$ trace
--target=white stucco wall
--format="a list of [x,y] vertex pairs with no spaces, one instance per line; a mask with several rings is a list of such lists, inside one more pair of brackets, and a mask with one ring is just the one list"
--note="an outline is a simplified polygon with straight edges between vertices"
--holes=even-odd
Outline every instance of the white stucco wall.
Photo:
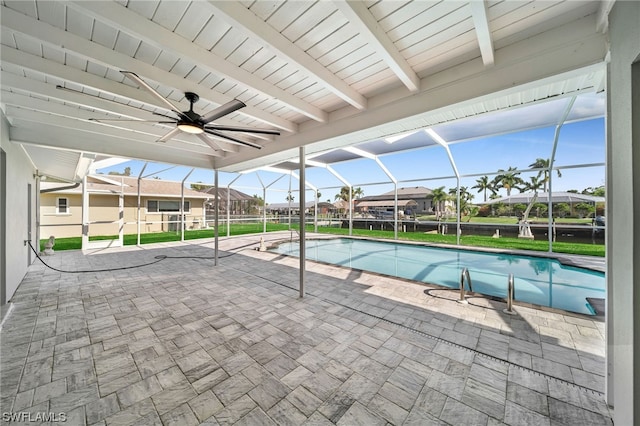
[[636,77],[632,79],[632,63],[640,61],[640,1],[617,1],[609,14],[610,58],[608,78],[607,159],[607,243],[607,400],[613,407],[613,417],[615,425],[629,425],[640,424],[640,226],[638,222],[640,215],[640,123],[640,72],[636,64]]
[[[0,146],[6,153],[6,235],[0,236],[6,240],[6,252],[0,255],[6,256],[6,297],[9,302],[26,273],[29,261],[35,258],[34,253],[29,254],[30,247],[24,245],[24,240],[27,239],[28,221],[31,221],[32,233],[32,244],[36,247],[36,206],[37,189],[34,175],[36,171],[21,146],[9,141],[9,124],[3,112],[0,112],[1,125]],[[27,188],[31,183],[31,201],[32,211],[31,218],[27,217],[28,205]]]

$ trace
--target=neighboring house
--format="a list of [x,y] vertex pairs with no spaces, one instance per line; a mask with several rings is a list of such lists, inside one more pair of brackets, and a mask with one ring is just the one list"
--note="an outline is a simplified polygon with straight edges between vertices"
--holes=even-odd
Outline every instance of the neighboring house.
[[[259,214],[262,208],[260,200],[255,197],[234,189],[221,187],[218,189],[219,205],[218,209],[220,213],[227,214],[227,202],[229,202],[228,212],[232,215]],[[215,212],[215,207],[214,205],[216,189],[212,186],[200,192],[208,194],[209,200],[206,204],[207,216],[212,217]]]
[[[415,187],[401,188],[397,188],[397,200],[398,210],[406,213],[409,211],[413,214],[424,214],[432,212],[432,193],[431,189],[420,186]],[[360,212],[374,213],[393,212],[395,203],[395,192],[391,191],[383,194],[371,196],[366,196],[355,200],[355,209]]]
[[[138,230],[138,177],[107,175],[91,175],[86,177],[88,204],[88,236],[118,235],[120,230],[120,212],[122,209],[123,229],[124,234],[136,234]],[[40,228],[43,239],[52,235],[57,238],[81,236],[83,223],[83,185],[70,185],[66,183],[42,182],[40,198]],[[182,194],[182,183],[153,179],[140,179],[140,233],[180,230],[180,202]],[[184,188],[184,207],[185,229],[196,229],[204,226],[204,205],[212,195]]]
[[[551,192],[551,201],[553,205],[560,203],[565,203],[569,205],[571,215],[575,214],[575,205],[585,203],[593,205],[595,211],[596,206],[599,204],[603,206],[606,200],[605,197],[601,197],[589,195],[570,192]],[[482,204],[491,205],[504,204],[513,205],[518,204],[529,205],[535,194],[531,192],[529,193],[521,193],[493,199]],[[537,194],[536,203],[545,204],[549,203],[549,192],[541,192]]]
[[[299,214],[299,204],[296,200],[290,203],[287,202],[283,203],[273,203],[266,206],[267,212],[274,214],[284,215],[288,214],[290,208],[292,214]],[[318,215],[326,215],[335,212],[335,208],[333,204],[326,202],[317,201],[317,211]],[[315,201],[307,201],[305,204],[305,214],[309,214],[313,215],[316,204]]]

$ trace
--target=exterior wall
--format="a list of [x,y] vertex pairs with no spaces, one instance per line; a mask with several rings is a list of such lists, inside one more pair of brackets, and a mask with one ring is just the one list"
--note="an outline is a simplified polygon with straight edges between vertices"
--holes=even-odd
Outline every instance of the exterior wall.
[[606,194],[608,198],[607,209],[607,329],[607,401],[613,408],[613,420],[616,425],[640,425],[640,226],[637,221],[640,214],[640,24],[640,2],[619,1],[614,4],[609,16],[610,56],[608,75],[607,170]]
[[[82,194],[62,194],[53,192],[41,194],[41,232],[42,238],[48,238],[51,234],[58,238],[82,236]],[[119,220],[118,195],[112,194],[95,194],[90,194],[90,202],[89,217],[90,222],[115,222],[113,223],[91,223],[89,227],[89,236],[106,235],[117,235],[119,231],[118,220]],[[166,231],[170,229],[179,229],[179,224],[170,225],[160,222],[169,220],[169,216],[179,216],[178,213],[152,213],[146,211],[147,200],[176,200],[175,198],[161,197],[141,197],[141,207],[140,214],[141,224],[140,233],[146,233]],[[137,196],[127,195],[124,199],[124,234],[137,234]],[[203,208],[203,199],[184,199],[190,202],[190,212],[185,212],[185,230],[202,228]],[[67,197],[69,205],[69,214],[56,214],[56,200],[60,197]]]
[[[147,200],[165,200],[178,201],[181,199],[153,196],[151,197],[141,197],[141,208],[140,212],[141,224],[141,233],[167,231],[170,229],[179,229],[179,223],[172,224],[170,228],[169,223],[159,223],[169,221],[169,216],[174,216],[178,217],[179,213],[161,213],[147,212]],[[185,201],[190,201],[190,211],[185,213],[185,229],[198,229],[202,227],[203,211],[203,199],[193,199],[185,197]],[[133,234],[137,233],[137,197],[125,197],[125,224],[125,234]]]
[[[3,249],[0,253],[4,260],[5,270],[5,282],[0,285],[4,285],[6,300],[10,300],[27,271],[27,267],[35,258],[28,245],[23,244],[27,237],[27,233],[29,222],[32,230],[31,242],[37,249],[36,236],[36,217],[37,187],[34,175],[36,171],[22,148],[18,145],[9,141],[9,124],[3,112],[0,112],[1,120],[0,148],[6,153],[6,164],[5,175],[7,184],[3,198],[5,202],[6,222],[5,232],[0,237],[4,240]],[[31,183],[31,218],[28,214],[28,206],[27,187]]]
[[[52,236],[59,238],[80,236],[82,232],[82,198],[80,194],[40,193],[40,235],[43,240]],[[68,202],[68,214],[60,214],[56,213],[57,201],[58,198],[67,198]]]
[[89,237],[101,235],[119,235],[119,195],[93,194],[89,193],[89,224],[88,233]]

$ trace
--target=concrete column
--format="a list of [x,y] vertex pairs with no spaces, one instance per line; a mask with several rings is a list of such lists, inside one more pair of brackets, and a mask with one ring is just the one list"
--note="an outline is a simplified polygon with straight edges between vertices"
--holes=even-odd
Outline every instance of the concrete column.
[[638,221],[640,214],[640,2],[630,1],[620,1],[615,3],[609,15],[610,61],[608,66],[607,109],[607,178],[606,187],[607,203],[606,210],[607,230],[607,381],[606,386],[607,402],[613,406],[613,420],[616,425],[627,425],[640,424],[640,225]]

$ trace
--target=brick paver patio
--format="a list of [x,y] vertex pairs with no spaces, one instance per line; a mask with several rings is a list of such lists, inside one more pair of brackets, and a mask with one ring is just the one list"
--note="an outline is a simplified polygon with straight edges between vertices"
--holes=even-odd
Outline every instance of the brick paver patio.
[[[415,284],[408,281],[310,262],[307,266],[306,298],[298,298],[298,260],[256,250],[260,236],[221,239],[219,267],[213,264],[213,240],[108,249],[91,253],[59,252],[43,260],[63,270],[94,270],[157,262],[140,268],[88,273],[55,272],[36,261],[20,286],[1,330],[1,409],[4,423],[13,415],[37,421],[41,416],[61,413],[69,425],[228,425],[331,425],[427,425],[431,424],[476,425],[611,425],[610,414],[604,400],[604,322],[600,319],[516,305],[517,316],[504,315],[502,302],[472,296],[470,305],[457,304],[455,291]],[[282,233],[268,235],[268,239],[284,238]],[[156,255],[173,256],[161,261]]]

